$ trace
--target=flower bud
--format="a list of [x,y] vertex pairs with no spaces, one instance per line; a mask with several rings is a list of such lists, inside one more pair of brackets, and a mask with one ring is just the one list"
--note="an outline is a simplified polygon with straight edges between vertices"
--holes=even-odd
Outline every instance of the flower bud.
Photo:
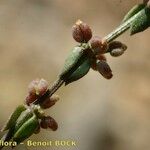
[[40,124],[41,128],[45,129],[49,128],[53,130],[54,131],[56,131],[58,127],[58,125],[56,121],[51,117],[50,116],[46,116],[42,118]]
[[92,32],[90,27],[85,23],[84,23],[80,20],[78,20],[72,28],[72,35],[75,40],[80,43],[88,42],[91,38],[92,36]]
[[127,48],[127,46],[121,42],[119,41],[112,41],[110,44],[109,42],[108,49],[109,52],[115,49],[123,49],[125,51]]
[[114,41],[110,43],[108,47],[108,51],[110,52],[110,55],[116,57],[122,55],[127,48],[127,46],[119,41]]
[[106,61],[107,61],[105,55],[101,54],[97,55],[96,56],[96,57],[92,59],[91,64],[91,68],[95,71],[97,71],[97,60]]
[[89,42],[91,49],[93,50],[95,54],[102,54],[106,52],[107,48],[107,44],[106,40],[104,40],[97,36],[94,36]]
[[105,78],[107,79],[111,79],[113,75],[112,72],[111,68],[110,67],[107,63],[106,61],[102,61],[98,60],[97,63],[97,69],[100,74]]
[[43,117],[41,120],[40,125],[41,128],[46,129],[48,128],[48,121],[47,117]]
[[115,49],[111,51],[110,54],[111,56],[116,57],[121,56],[124,52],[124,50],[122,49]]
[[51,97],[46,99],[41,105],[40,103],[41,108],[46,109],[51,107],[59,100],[59,96],[57,95],[52,95]]
[[28,86],[28,92],[33,95],[37,94],[36,93],[36,88],[38,84],[40,79],[36,79],[32,81],[31,81],[29,85]]
[[29,106],[29,105],[35,101],[38,97],[36,94],[31,94],[29,93],[26,98],[25,100],[25,104]]
[[33,95],[35,95],[35,94],[40,96],[44,94],[47,90],[48,86],[48,82],[46,80],[42,79],[37,79],[35,80],[34,80],[29,84],[28,89],[29,93]]
[[48,127],[54,131],[56,131],[58,129],[58,125],[56,121],[51,117],[50,116],[49,122],[49,126]]

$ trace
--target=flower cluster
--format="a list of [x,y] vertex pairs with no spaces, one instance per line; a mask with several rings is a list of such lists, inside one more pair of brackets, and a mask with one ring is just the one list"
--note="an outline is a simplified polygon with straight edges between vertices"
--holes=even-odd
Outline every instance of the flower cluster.
[[[38,113],[39,113],[38,116],[40,116],[41,122],[40,121],[40,125],[37,129],[38,132],[40,129],[40,127],[44,129],[47,129],[48,127],[54,131],[57,130],[58,126],[56,121],[50,116],[46,116],[41,113],[40,109],[47,109],[51,107],[59,100],[59,96],[54,94],[50,97],[46,98],[43,102],[39,104]],[[49,90],[48,87],[48,82],[46,80],[42,79],[36,79],[32,81],[31,81],[28,87],[28,94],[25,101],[25,104],[29,106],[32,105],[33,102],[37,99],[43,95]]]
[[56,95],[54,95],[45,99],[39,104],[36,104],[35,106],[34,101],[35,101],[40,97],[45,94],[48,90],[48,83],[46,80],[42,79],[36,79],[31,82],[28,87],[28,94],[25,101],[25,105],[22,105],[24,104],[18,106],[11,115],[7,122],[1,131],[9,130],[8,131],[3,137],[3,141],[10,141],[10,140],[17,143],[18,144],[23,141],[29,137],[34,133],[34,134],[38,134],[39,133],[41,128],[46,129],[51,129],[52,131],[56,131],[58,127],[58,125],[56,121],[50,116],[49,115],[45,115],[44,109],[46,109],[52,107],[59,99],[60,98]]
[[98,36],[93,36],[92,38],[92,31],[90,27],[85,23],[84,23],[80,20],[78,20],[72,28],[72,35],[75,40],[76,41],[82,44],[85,43],[89,45],[89,49],[90,49],[93,55],[91,55],[91,67],[94,71],[98,71],[103,77],[107,79],[111,79],[113,75],[110,67],[107,62],[106,56],[104,54],[108,53],[109,52],[111,56],[116,57],[121,56],[127,48],[127,46],[119,41],[114,41],[110,43],[108,43],[106,39],[101,38]]

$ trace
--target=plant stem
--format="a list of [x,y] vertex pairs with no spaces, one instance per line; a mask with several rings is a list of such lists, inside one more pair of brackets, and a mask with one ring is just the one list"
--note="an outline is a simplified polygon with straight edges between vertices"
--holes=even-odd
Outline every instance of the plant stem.
[[[113,31],[109,34],[102,39],[104,39],[109,43],[118,37],[130,28],[131,25],[135,18],[139,16],[140,15],[142,10],[140,11],[132,17],[123,23]],[[43,102],[46,98],[51,96],[62,86],[65,81],[61,79],[59,78],[61,77],[59,77],[50,88],[46,93],[35,101],[34,102],[33,104],[38,104]],[[75,63],[71,68],[67,70],[66,74],[68,74],[68,76],[76,70],[83,62],[81,59],[83,59],[87,54],[84,52],[79,56],[78,62]],[[87,47],[82,50],[84,51],[89,48],[88,47],[88,45]]]
[[109,43],[118,37],[130,28],[130,23],[132,23],[128,21],[126,22],[123,24],[122,24],[117,28],[105,37],[104,38],[107,42],[108,43]]

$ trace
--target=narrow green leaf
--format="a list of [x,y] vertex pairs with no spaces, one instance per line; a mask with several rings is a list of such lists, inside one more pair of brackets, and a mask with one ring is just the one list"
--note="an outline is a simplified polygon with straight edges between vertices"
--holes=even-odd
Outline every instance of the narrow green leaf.
[[129,19],[141,10],[147,5],[144,4],[138,4],[134,6],[125,16],[123,20],[123,22],[127,21]]
[[65,85],[69,85],[68,84],[81,78],[87,74],[90,68],[90,60],[88,59],[86,60],[79,66],[75,72],[73,72],[73,74],[66,80]]
[[82,48],[78,46],[77,46],[73,48],[69,54],[65,61],[64,66],[61,72],[61,74],[62,74],[68,70],[77,60],[81,52]]
[[14,135],[13,140],[14,141],[18,143],[16,144],[18,144],[26,139],[32,135],[37,128],[39,124],[37,117],[34,115],[22,125]]
[[140,16],[136,17],[132,23],[131,22],[130,33],[131,35],[135,34],[139,32],[141,32],[147,29],[150,25],[150,8],[146,7],[145,9],[141,10]]
[[7,130],[11,128],[15,125],[16,121],[22,112],[26,110],[26,107],[23,105],[19,105],[14,111],[11,115],[8,120],[4,126],[1,130],[2,131],[3,131]]
[[16,123],[14,131],[15,134],[21,126],[28,120],[33,116],[33,114],[31,110],[29,109],[28,109],[23,112],[21,114],[17,120]]
[[59,75],[62,80],[66,81],[68,78],[75,70],[72,70],[72,68],[74,65],[78,65],[76,64],[80,61],[78,60],[81,60],[83,61],[80,63],[84,62],[85,58],[84,56],[82,59],[79,57],[82,56],[83,51],[83,47],[79,46],[75,46],[77,47],[74,47],[71,51],[69,55],[65,61],[65,63],[63,68],[60,74],[61,75]]

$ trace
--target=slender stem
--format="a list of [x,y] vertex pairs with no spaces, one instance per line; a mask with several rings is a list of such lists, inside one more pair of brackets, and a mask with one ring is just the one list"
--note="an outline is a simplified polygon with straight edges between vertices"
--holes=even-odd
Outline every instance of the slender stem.
[[60,87],[63,85],[64,81],[60,79],[59,78],[56,82],[55,81],[53,86],[52,86],[50,91],[51,91],[49,95],[50,96],[56,92],[59,88]]
[[127,22],[129,21],[125,22],[125,23],[120,25],[117,29],[113,31],[105,37],[103,38],[109,43],[115,39],[119,36],[130,28],[130,23],[132,22]]

